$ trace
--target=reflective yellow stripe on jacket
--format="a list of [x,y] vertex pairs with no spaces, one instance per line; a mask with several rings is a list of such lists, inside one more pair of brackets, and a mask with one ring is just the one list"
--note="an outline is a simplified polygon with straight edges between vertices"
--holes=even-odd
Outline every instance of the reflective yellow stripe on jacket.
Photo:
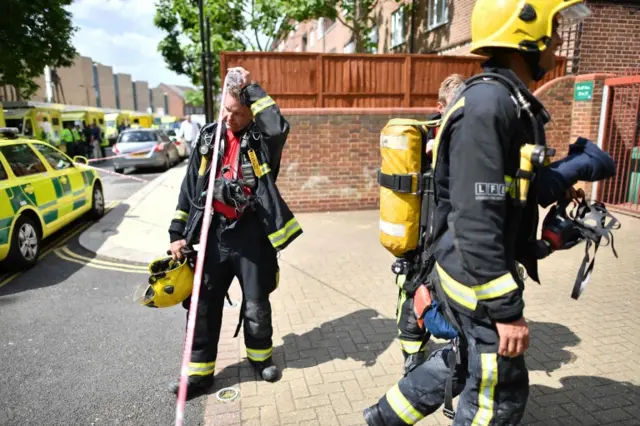
[[445,272],[443,268],[436,262],[436,268],[443,288],[448,297],[449,297],[458,304],[465,307],[470,310],[475,311],[479,300],[487,300],[500,297],[510,292],[518,289],[518,286],[510,273],[504,275],[488,282],[484,284],[471,287],[466,286],[458,282]]
[[291,237],[295,233],[301,229],[301,227],[295,218],[292,218],[284,227],[277,231],[269,235],[269,239],[274,247],[276,248],[286,243]]
[[275,104],[275,102],[270,96],[266,96],[260,99],[259,99],[251,105],[251,110],[254,116],[256,115],[265,109]]
[[188,213],[181,210],[176,210],[175,214],[174,215],[174,219],[180,220],[181,221],[186,222],[188,218]]

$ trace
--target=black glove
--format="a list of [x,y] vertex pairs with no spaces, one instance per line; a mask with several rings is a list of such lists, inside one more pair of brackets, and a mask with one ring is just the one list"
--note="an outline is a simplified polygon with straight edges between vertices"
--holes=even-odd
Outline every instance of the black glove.
[[567,250],[582,242],[584,238],[578,226],[566,215],[566,206],[559,206],[557,205],[552,207],[543,222],[542,237],[543,242],[552,252],[558,250]]

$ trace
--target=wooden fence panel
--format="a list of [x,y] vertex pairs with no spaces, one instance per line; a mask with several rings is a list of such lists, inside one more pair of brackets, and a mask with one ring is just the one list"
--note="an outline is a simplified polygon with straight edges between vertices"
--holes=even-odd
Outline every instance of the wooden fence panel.
[[[407,54],[331,54],[287,52],[222,52],[221,57],[221,72],[223,79],[227,69],[238,65],[248,69],[252,75],[283,108],[324,108],[329,107],[350,108],[431,107],[436,105],[438,92],[442,80],[452,73],[458,73],[466,78],[480,71],[483,58],[474,56],[462,56]],[[533,91],[549,80],[565,74],[565,58],[559,58],[555,69],[547,75],[543,81],[531,85]]]

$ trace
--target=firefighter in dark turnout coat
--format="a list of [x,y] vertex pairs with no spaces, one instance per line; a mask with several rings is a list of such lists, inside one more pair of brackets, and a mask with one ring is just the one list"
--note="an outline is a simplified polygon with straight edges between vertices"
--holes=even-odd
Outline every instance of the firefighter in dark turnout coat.
[[[547,152],[543,125],[550,120],[544,109],[526,87],[533,80],[540,80],[555,64],[554,51],[563,43],[558,31],[559,22],[587,17],[590,12],[581,0],[504,0],[477,0],[472,17],[472,52],[491,57],[483,66],[484,70],[498,75],[488,79],[468,79],[465,88],[445,114],[434,149],[436,201],[434,254],[435,264],[429,278],[445,316],[458,329],[458,336],[443,348],[432,353],[426,361],[410,371],[373,406],[363,412],[369,426],[413,425],[445,403],[445,414],[453,420],[453,425],[514,425],[519,423],[524,413],[529,391],[529,379],[523,355],[529,344],[529,330],[523,315],[523,282],[518,273],[517,263],[524,265],[531,278],[538,282],[537,260],[549,254],[546,243],[536,239],[538,219],[536,175],[522,167],[524,157],[532,164],[531,148],[535,146]],[[460,394],[456,414],[452,410],[451,397]]]
[[[212,386],[225,297],[233,278],[237,277],[243,291],[243,301],[241,309],[247,357],[261,377],[268,382],[279,379],[279,371],[272,361],[272,316],[269,295],[277,288],[279,276],[277,252],[285,248],[302,233],[301,227],[282,198],[275,183],[279,172],[282,151],[290,128],[275,102],[257,83],[250,83],[249,73],[240,67],[232,70],[241,82],[229,84],[227,95],[222,104],[224,120],[221,136],[214,193],[214,214],[209,231],[189,372],[188,389],[189,395]],[[197,244],[200,236],[207,188],[212,161],[217,122],[203,127],[190,157],[187,172],[182,184],[176,212],[169,229],[172,256],[182,258],[184,249]],[[178,381],[171,384],[171,391],[178,393]],[[182,306],[189,308],[190,299],[186,299]]]

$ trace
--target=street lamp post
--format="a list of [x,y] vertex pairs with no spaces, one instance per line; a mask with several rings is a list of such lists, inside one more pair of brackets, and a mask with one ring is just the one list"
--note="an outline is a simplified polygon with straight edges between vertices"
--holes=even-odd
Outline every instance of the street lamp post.
[[204,11],[203,0],[198,0],[199,16],[199,24],[201,43],[202,78],[204,94],[205,118],[206,122],[210,123],[213,121],[213,117],[209,114],[211,100],[209,95],[210,83],[208,80],[207,63],[206,55],[207,51],[205,40],[206,36],[204,26]]

